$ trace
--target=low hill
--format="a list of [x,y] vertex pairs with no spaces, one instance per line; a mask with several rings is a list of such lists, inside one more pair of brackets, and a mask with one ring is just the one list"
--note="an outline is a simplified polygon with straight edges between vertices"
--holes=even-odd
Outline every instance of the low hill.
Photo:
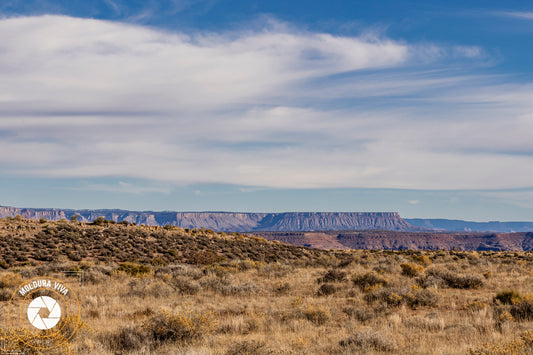
[[0,267],[8,267],[46,262],[93,261],[112,263],[131,261],[146,264],[187,263],[194,264],[209,264],[216,262],[235,260],[247,260],[267,262],[289,262],[293,261],[304,262],[313,260],[326,253],[326,251],[268,241],[262,238],[242,235],[237,233],[230,234],[202,229],[184,229],[176,227],[136,226],[124,223],[119,224],[105,223],[98,225],[63,221],[42,223],[18,218],[0,219]]
[[329,230],[357,230],[380,229],[398,231],[420,231],[425,229],[411,225],[401,218],[398,213],[392,212],[302,212],[268,213],[209,212],[153,212],[147,211],[141,212],[121,210],[83,210],[0,207],[0,218],[21,216],[27,219],[38,220],[42,218],[53,221],[64,219],[68,219],[72,216],[78,216],[78,220],[84,222],[91,222],[100,216],[108,220],[118,222],[123,220],[132,223],[159,226],[169,225],[184,228],[205,228],[217,231],[237,232],[272,231],[306,231]]

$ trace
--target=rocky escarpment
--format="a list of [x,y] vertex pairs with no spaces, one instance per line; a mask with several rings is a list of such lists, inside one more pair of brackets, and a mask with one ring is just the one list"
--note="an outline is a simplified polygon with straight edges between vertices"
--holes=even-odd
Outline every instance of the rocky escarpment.
[[398,231],[403,231],[422,230],[411,225],[401,218],[398,213],[390,212],[377,212],[373,213],[359,212],[322,212],[318,213],[314,212],[291,212],[283,213],[269,214],[263,218],[254,230],[263,231],[310,231],[341,230],[357,230],[380,229]]
[[298,212],[276,213],[248,213],[226,212],[140,212],[121,210],[78,210],[19,208],[10,207],[0,207],[0,217],[12,217],[19,215],[28,219],[38,219],[43,218],[50,220],[68,219],[75,214],[81,222],[89,222],[99,217],[118,222],[123,220],[133,223],[158,226],[171,225],[186,228],[204,228],[222,231],[250,232],[255,231],[315,231],[379,229],[397,231],[420,231],[425,229],[411,225],[394,212]]
[[326,249],[354,249],[393,250],[408,249],[415,250],[453,250],[451,249],[486,251],[533,251],[533,233],[508,233],[464,232],[460,233],[454,232],[405,232],[374,230],[366,231],[337,231],[315,232],[257,232],[257,234],[269,240],[276,240],[289,244]]

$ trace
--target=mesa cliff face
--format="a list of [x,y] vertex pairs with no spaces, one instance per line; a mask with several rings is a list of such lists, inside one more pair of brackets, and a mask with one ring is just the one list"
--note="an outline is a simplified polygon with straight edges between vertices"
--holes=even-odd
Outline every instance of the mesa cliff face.
[[533,251],[533,233],[503,233],[481,232],[416,232],[418,233],[377,230],[367,230],[365,231],[336,231],[314,232],[256,232],[255,234],[269,240],[276,240],[288,244],[325,249],[359,249],[382,250],[398,250],[402,249],[421,250],[449,250],[453,249],[485,251]]
[[380,229],[395,231],[420,231],[425,229],[411,225],[401,218],[398,213],[392,212],[298,212],[276,213],[247,213],[225,212],[140,212],[120,210],[73,210],[0,207],[0,217],[13,217],[20,214],[24,218],[37,220],[43,218],[53,221],[63,219],[67,219],[76,214],[79,221],[90,222],[101,216],[108,220],[119,221],[125,220],[131,223],[162,226],[167,225],[178,226],[184,228],[205,228],[217,231],[247,232],[260,231],[315,231]]

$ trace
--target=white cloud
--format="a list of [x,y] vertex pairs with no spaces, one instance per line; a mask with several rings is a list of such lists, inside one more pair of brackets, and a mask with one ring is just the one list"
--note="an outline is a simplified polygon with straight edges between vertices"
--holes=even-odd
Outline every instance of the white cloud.
[[530,20],[533,19],[533,12],[515,11],[504,11],[502,12],[498,12],[498,14],[502,16],[518,18],[522,19],[526,19]]
[[92,109],[107,110],[138,109],[177,110],[217,108],[243,102],[260,103],[264,97],[274,96],[288,84],[304,79],[355,70],[393,66],[405,62],[408,54],[407,47],[389,40],[367,42],[357,38],[335,37],[327,34],[305,33],[288,33],[267,31],[224,35],[213,34],[189,36],[162,32],[142,27],[92,20],[53,16],[9,19],[0,21],[0,35],[8,39],[0,52],[2,80],[0,84],[1,99],[8,105],[21,104],[24,97],[29,109],[87,110]]
[[89,191],[96,191],[113,192],[133,194],[156,193],[170,194],[172,188],[168,186],[146,186],[120,181],[116,184],[95,184],[91,183],[80,187],[67,188],[68,190]]
[[[0,146],[0,166],[5,174],[62,177],[130,177],[181,184],[196,183],[223,183],[257,187],[302,188],[337,187],[380,187],[437,189],[529,187],[533,169],[533,144],[527,134],[532,131],[532,86],[499,83],[497,78],[474,76],[440,70],[439,61],[483,56],[483,50],[472,47],[443,48],[402,43],[375,37],[338,37],[322,33],[300,32],[281,26],[239,33],[185,35],[118,23],[54,16],[0,20],[0,37],[8,39],[0,45]],[[432,61],[434,67],[413,68]],[[120,189],[152,191],[134,187],[124,186]],[[116,186],[91,186],[102,189]]]

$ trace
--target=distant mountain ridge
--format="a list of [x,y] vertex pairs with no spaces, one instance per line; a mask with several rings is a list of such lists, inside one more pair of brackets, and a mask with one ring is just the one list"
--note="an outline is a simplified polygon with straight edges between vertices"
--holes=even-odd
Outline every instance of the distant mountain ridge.
[[483,232],[481,231],[492,232],[508,233],[519,232],[529,232],[533,231],[533,222],[501,222],[497,221],[483,222],[475,222],[460,220],[438,219],[404,219],[409,223],[416,226],[433,230],[438,231],[474,232]]
[[260,231],[298,231],[365,230],[380,229],[394,231],[422,231],[426,229],[411,225],[404,220],[395,212],[301,212],[267,213],[213,212],[162,212],[115,210],[82,210],[0,207],[0,217],[13,217],[20,214],[24,218],[37,220],[43,218],[50,220],[70,219],[71,216],[77,215],[79,221],[89,222],[101,216],[109,220],[118,221],[125,220],[132,223],[163,226],[168,225],[178,226],[184,228],[205,228],[217,231],[247,232]]

